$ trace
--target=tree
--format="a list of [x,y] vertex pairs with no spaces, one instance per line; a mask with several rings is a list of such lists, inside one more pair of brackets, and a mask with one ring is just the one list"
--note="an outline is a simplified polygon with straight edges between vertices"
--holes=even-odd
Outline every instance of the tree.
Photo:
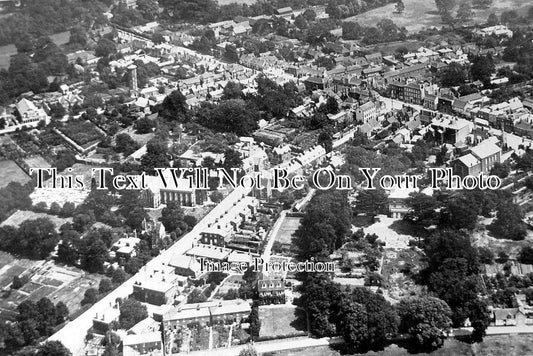
[[527,233],[523,220],[524,216],[522,209],[518,205],[511,202],[507,202],[499,205],[497,211],[496,218],[489,227],[489,230],[493,233],[496,238],[515,240],[523,240]]
[[211,193],[210,196],[211,201],[215,203],[220,203],[218,202],[222,201],[223,197],[222,193],[219,192],[219,191],[215,191]]
[[87,43],[87,34],[85,30],[81,27],[73,27],[70,31],[69,44],[79,47],[85,47]]
[[301,30],[308,28],[309,24],[306,18],[302,15],[299,15],[295,18],[294,25]]
[[155,123],[151,120],[146,117],[140,119],[135,123],[136,133],[141,134],[146,134],[152,131],[152,129],[155,125]]
[[451,326],[451,311],[449,306],[443,301],[437,298],[429,297],[414,297],[401,300],[397,308],[400,319],[400,331],[408,333],[412,336],[415,342],[421,347],[428,349],[435,349],[441,347]]
[[458,230],[464,228],[469,230],[473,230],[477,224],[477,220],[479,209],[477,205],[466,197],[462,196],[448,199],[445,203],[440,215],[440,225],[447,228],[457,229]]
[[492,26],[499,24],[499,20],[496,14],[492,13],[488,16],[487,23],[487,25]]
[[468,23],[471,19],[473,17],[473,13],[471,4],[468,2],[465,2],[461,3],[458,9],[456,16],[458,20],[464,24]]
[[192,290],[190,294],[188,295],[187,299],[187,303],[192,304],[197,303],[201,303],[206,301],[207,300],[206,296],[202,293],[200,289],[196,288],[197,289]]
[[250,333],[252,340],[257,340],[260,334],[261,322],[259,318],[259,310],[258,306],[253,306],[251,312],[249,316],[249,320],[250,328],[249,326]]
[[242,99],[243,95],[242,89],[242,85],[238,82],[234,81],[229,81],[226,85],[223,90],[223,93],[221,99],[224,100],[238,99]]
[[105,278],[101,280],[99,284],[99,293],[104,294],[112,290],[113,288],[112,284],[110,279],[106,278]]
[[529,246],[524,246],[521,250],[519,255],[518,260],[523,264],[533,264],[533,248]]
[[68,308],[65,303],[61,302],[58,302],[55,307],[56,311],[56,315],[57,321],[56,319],[56,324],[60,324],[64,322],[68,319],[69,315],[69,311]]
[[186,102],[186,97],[178,90],[173,90],[163,101],[159,114],[168,121],[187,122],[189,119],[188,112],[189,114],[188,105]]
[[162,210],[161,217],[161,221],[165,228],[167,232],[172,232],[179,228],[182,224],[184,216],[184,213],[178,201],[172,201],[167,203],[167,206]]
[[82,305],[89,304],[95,304],[98,299],[98,292],[97,290],[93,288],[90,288],[86,290],[84,294],[84,298],[81,302]]
[[129,329],[139,322],[147,318],[148,314],[146,307],[138,301],[134,299],[125,299],[120,306],[120,313],[119,320],[121,327],[125,329]]
[[95,49],[95,55],[98,57],[107,57],[115,53],[116,53],[117,49],[115,43],[112,41],[104,37],[99,40]]
[[405,8],[405,6],[402,0],[398,0],[400,1],[397,1],[395,8],[396,13],[400,13],[400,14],[404,12]]
[[440,74],[440,79],[443,86],[449,87],[454,86],[458,86],[464,83],[468,78],[468,73],[464,67],[460,64],[453,62]]
[[472,79],[481,81],[484,83],[490,83],[490,78],[492,74],[495,70],[495,65],[492,56],[489,55],[485,56],[476,56],[471,59],[472,64],[470,70],[471,76],[472,74]]
[[343,39],[348,40],[354,40],[358,39],[363,36],[363,29],[359,24],[359,23],[351,21],[344,21],[346,22],[342,22],[342,35]]
[[388,207],[388,201],[387,196],[382,189],[377,189],[371,190],[369,189],[360,191],[357,196],[354,210],[359,213],[365,213],[370,216],[374,216],[380,214],[386,214]]
[[510,172],[510,168],[507,164],[503,163],[496,162],[492,168],[490,172],[491,175],[495,175],[502,179],[506,178],[509,174]]
[[126,272],[122,269],[120,268],[118,268],[114,270],[111,277],[113,284],[118,285],[119,285],[125,282],[128,276]]
[[37,356],[70,356],[73,354],[59,341],[48,341],[43,344],[38,346],[37,351]]
[[406,201],[406,205],[410,208],[409,212],[406,214],[405,219],[411,221],[416,224],[427,227],[433,225],[437,222],[438,218],[438,214],[436,210],[439,208],[439,203],[433,196],[429,196],[425,194],[421,193],[412,193]]
[[392,305],[381,295],[373,292],[366,288],[360,287],[354,288],[349,298],[351,301],[360,305],[364,308],[364,319],[366,319],[365,331],[359,339],[359,349],[365,351],[371,349],[380,349],[386,346],[390,337],[396,335],[399,322],[398,314]]

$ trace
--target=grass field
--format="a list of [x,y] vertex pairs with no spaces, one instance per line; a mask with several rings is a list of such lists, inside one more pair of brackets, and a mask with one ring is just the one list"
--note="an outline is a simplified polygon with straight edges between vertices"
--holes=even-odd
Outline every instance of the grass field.
[[7,186],[11,182],[18,182],[23,184],[32,179],[13,161],[9,160],[5,160],[0,162],[0,188]]
[[302,335],[306,335],[306,331],[305,321],[302,325],[302,320],[297,317],[298,309],[293,306],[287,306],[283,305],[279,306],[270,305],[268,306],[259,306],[259,316],[261,321],[260,338],[270,338],[287,336]]
[[293,233],[299,228],[301,218],[297,217],[285,217],[285,218],[280,228],[275,237],[275,241],[279,241],[283,244],[291,244],[292,237]]
[[362,354],[343,354],[338,351],[326,346],[322,347],[283,351],[265,354],[271,356],[352,356],[406,356],[410,355],[425,356],[503,356],[520,356],[533,355],[533,335],[499,335],[486,337],[482,343],[473,345],[453,339],[446,340],[443,347],[430,353],[418,353],[414,354],[396,345],[392,345],[381,351]]
[[17,227],[23,222],[27,220],[34,220],[40,218],[47,218],[51,220],[54,224],[57,231],[59,231],[59,227],[65,223],[72,222],[72,218],[60,218],[54,215],[50,215],[45,213],[39,213],[31,211],[17,211],[14,213],[3,222],[0,225],[1,226],[11,225],[12,226]]
[[[442,26],[441,19],[437,12],[435,1],[431,0],[404,0],[405,10],[402,14],[395,14],[395,3],[390,4],[347,19],[351,21],[356,21],[365,26],[374,26],[382,19],[392,19],[399,27],[404,27],[410,32],[417,32],[426,28]],[[494,12],[498,15],[507,10],[515,10],[520,14],[522,10],[528,9],[531,4],[530,0],[503,0],[499,1],[495,1],[491,8],[480,10],[474,9],[474,17],[471,23],[485,23],[490,13]]]

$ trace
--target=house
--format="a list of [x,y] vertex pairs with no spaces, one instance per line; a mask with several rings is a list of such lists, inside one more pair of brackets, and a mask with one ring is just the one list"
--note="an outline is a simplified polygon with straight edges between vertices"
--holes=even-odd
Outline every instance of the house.
[[127,331],[128,335],[138,335],[147,333],[152,332],[159,331],[160,327],[160,323],[150,317],[147,317],[136,324]]
[[497,308],[493,310],[493,320],[494,326],[525,326],[526,324],[527,316],[522,308]]
[[250,303],[247,300],[238,299],[234,300],[220,301],[214,301],[190,304],[185,304],[172,309],[163,315],[163,328],[164,332],[180,329],[192,323],[197,323],[201,326],[208,325],[212,325],[218,323],[239,323],[244,319],[248,317],[251,311]]
[[140,239],[136,237],[125,237],[120,239],[112,245],[110,255],[112,257],[128,259],[135,256],[136,252],[135,247],[140,243]]
[[488,174],[494,165],[501,162],[501,148],[490,142],[485,141],[471,149],[469,154],[459,157],[454,163],[454,173],[462,177],[469,175],[477,176],[481,173]]
[[127,335],[123,338],[122,342],[123,346],[123,356],[137,356],[141,355],[154,356],[163,356],[164,354],[162,338],[161,332],[157,331],[150,332],[136,335]]
[[377,117],[377,110],[376,105],[372,102],[368,102],[358,107],[355,111],[355,117],[357,122],[361,122],[365,123],[372,119],[376,119]]
[[449,117],[441,116],[432,119],[431,122],[430,131],[432,131],[436,139],[441,141],[441,145],[442,144],[446,143],[454,145],[458,143],[465,143],[467,135],[472,131],[472,123],[466,120],[454,117]]
[[175,268],[175,273],[182,276],[186,276],[190,277],[195,278],[202,274],[202,269],[200,263],[193,257],[185,255],[180,254],[178,255],[174,255],[168,263],[168,265]]
[[42,108],[37,108],[33,102],[23,97],[17,104],[16,102],[16,107],[17,111],[20,116],[20,120],[22,124],[37,123],[41,121],[45,121],[48,124],[50,118]]
[[190,184],[188,179],[180,178],[174,179],[170,171],[169,170],[165,170],[161,173],[164,178],[153,176],[144,176],[146,185],[148,188],[141,191],[141,200],[147,207],[156,208],[163,204],[173,201],[177,201],[183,206],[194,206],[198,204],[202,204],[206,197],[205,192]]
[[265,277],[263,276],[257,281],[258,285],[259,298],[275,296],[280,296],[284,295],[285,289],[284,281],[281,279],[262,279]]
[[179,284],[175,282],[179,279],[175,272],[174,267],[162,265],[157,268],[155,268],[140,275],[134,283],[133,288],[133,297],[138,301],[154,305],[171,304],[178,293],[177,289]]
[[93,319],[93,327],[95,331],[99,333],[104,334],[111,329],[112,323],[117,322],[119,318],[120,312],[118,305],[116,305],[110,308],[107,308],[103,311],[96,313]]

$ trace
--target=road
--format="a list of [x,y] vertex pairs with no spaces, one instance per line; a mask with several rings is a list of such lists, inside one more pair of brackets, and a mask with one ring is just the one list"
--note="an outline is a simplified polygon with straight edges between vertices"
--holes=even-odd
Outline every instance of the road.
[[[217,205],[201,220],[197,224],[193,229],[161,254],[153,259],[134,276],[96,303],[84,313],[74,320],[68,323],[61,329],[48,339],[60,341],[75,355],[84,355],[83,349],[85,345],[84,340],[88,329],[91,328],[93,319],[96,314],[101,314],[114,305],[117,298],[127,298],[133,291],[133,283],[155,268],[159,267],[162,263],[166,263],[175,255],[181,255],[191,248],[200,237],[200,232],[205,231],[209,224],[214,223],[216,219],[225,214],[226,210],[243,197],[251,192],[251,188],[238,186],[224,200]],[[294,173],[300,167],[290,167],[288,174]]]
[[[269,353],[283,350],[287,350],[331,345],[340,344],[344,342],[342,338],[327,338],[315,339],[307,337],[295,337],[297,338],[280,339],[253,343],[253,345],[259,354]],[[248,347],[247,345],[240,345],[228,348],[205,351],[195,351],[188,354],[189,355],[198,356],[202,355],[209,356],[234,356],[238,355],[240,351]]]

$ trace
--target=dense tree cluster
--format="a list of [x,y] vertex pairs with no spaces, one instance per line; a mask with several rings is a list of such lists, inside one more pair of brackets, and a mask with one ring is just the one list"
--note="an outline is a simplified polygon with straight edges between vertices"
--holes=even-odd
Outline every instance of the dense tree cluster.
[[406,39],[407,35],[407,31],[404,27],[400,28],[390,19],[383,19],[377,23],[375,27],[361,26],[358,22],[346,21],[342,23],[342,37],[347,40],[356,40],[361,39],[366,44],[374,44],[384,42],[402,41]]
[[67,2],[56,0],[29,0],[22,2],[20,9],[21,10],[3,18],[0,27],[0,45],[4,45],[17,42],[21,39],[29,37],[34,38],[41,36],[45,36],[68,30],[69,28],[82,24],[87,25],[94,22],[97,25],[104,25],[107,21],[103,14],[108,6],[110,5],[108,1],[89,1],[75,0]]
[[312,257],[321,260],[327,260],[329,255],[335,250],[339,248],[345,242],[345,238],[350,229],[350,223],[352,212],[345,193],[340,191],[328,191],[316,195],[311,201],[300,226],[294,235],[293,241],[298,251],[298,257],[302,260],[306,260]]
[[8,353],[18,349],[23,346],[35,343],[39,338],[51,335],[57,325],[62,324],[68,317],[69,313],[68,309],[64,303],[60,302],[55,305],[47,298],[42,298],[36,302],[28,300],[24,301],[17,306],[17,315],[15,323],[9,323],[4,321],[0,323],[0,335],[3,335],[5,348]]
[[127,330],[134,326],[134,325],[148,317],[148,313],[145,305],[134,299],[129,299],[124,300],[120,305],[120,310],[119,321],[122,328]]

